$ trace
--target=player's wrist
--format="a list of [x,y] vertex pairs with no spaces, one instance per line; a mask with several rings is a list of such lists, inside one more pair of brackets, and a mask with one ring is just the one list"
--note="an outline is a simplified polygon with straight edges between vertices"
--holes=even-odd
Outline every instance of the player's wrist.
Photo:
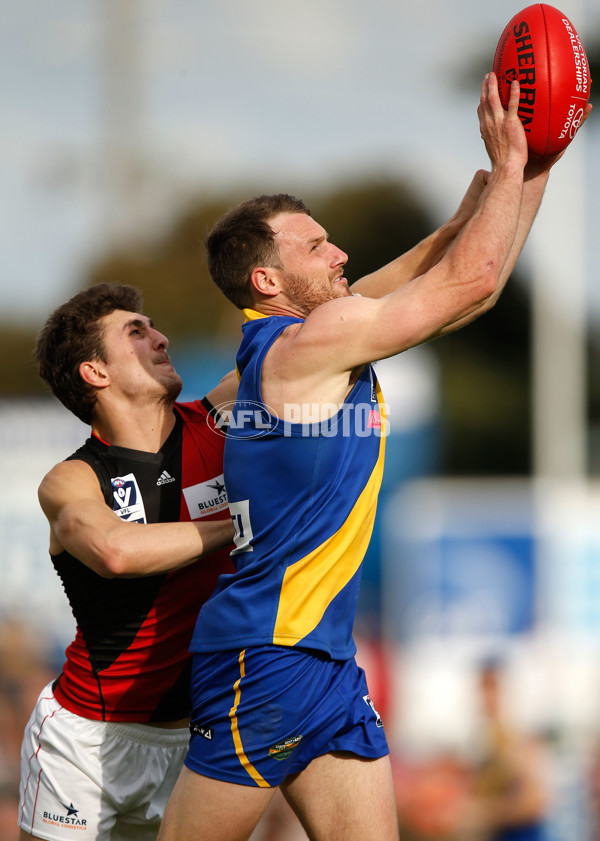
[[501,180],[514,180],[523,183],[524,171],[526,164],[526,158],[524,159],[522,155],[515,154],[507,157],[503,160],[493,165],[492,174],[490,178],[490,183]]

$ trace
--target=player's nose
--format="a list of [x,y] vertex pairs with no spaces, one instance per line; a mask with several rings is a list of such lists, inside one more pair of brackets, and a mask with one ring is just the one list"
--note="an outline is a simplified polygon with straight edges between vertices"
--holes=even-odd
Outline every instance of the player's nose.
[[153,328],[153,346],[157,349],[168,349],[169,341],[167,337],[159,331]]
[[333,251],[331,261],[331,265],[334,266],[345,265],[348,261],[348,255],[339,248],[332,244]]

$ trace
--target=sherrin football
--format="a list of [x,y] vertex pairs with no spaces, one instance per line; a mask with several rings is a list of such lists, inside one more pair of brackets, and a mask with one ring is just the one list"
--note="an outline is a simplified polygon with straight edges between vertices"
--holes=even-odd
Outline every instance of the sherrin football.
[[534,4],[523,9],[510,20],[503,32],[497,46],[492,67],[498,78],[500,98],[504,109],[508,108],[511,82],[516,78],[521,86],[518,113],[525,130],[530,152],[534,155],[543,157],[558,154],[571,142],[580,126],[585,106],[589,100],[591,83],[588,61],[581,40],[571,21],[555,7],[545,4]]

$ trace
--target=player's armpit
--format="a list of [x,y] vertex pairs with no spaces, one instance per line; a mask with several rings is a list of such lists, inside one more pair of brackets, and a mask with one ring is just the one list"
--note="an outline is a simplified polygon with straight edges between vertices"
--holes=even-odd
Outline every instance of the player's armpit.
[[216,386],[206,395],[206,399],[216,408],[230,410],[232,407],[236,397],[239,380],[237,371],[233,370],[226,374]]

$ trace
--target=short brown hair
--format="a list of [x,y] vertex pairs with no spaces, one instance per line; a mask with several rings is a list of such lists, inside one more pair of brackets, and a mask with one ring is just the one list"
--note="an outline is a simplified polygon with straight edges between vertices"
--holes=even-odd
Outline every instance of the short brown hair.
[[303,201],[287,194],[265,195],[248,200],[229,211],[218,220],[206,240],[209,271],[214,282],[228,298],[240,309],[254,305],[250,275],[256,267],[262,265],[281,268],[278,249],[275,243],[273,231],[267,221],[280,213],[310,213]]
[[50,387],[54,395],[74,414],[85,423],[91,423],[96,397],[96,390],[82,379],[79,373],[79,367],[82,362],[97,360],[106,361],[106,351],[103,340],[103,332],[100,319],[116,310],[140,313],[142,306],[141,293],[135,287],[113,283],[101,283],[84,290],[56,309],[48,318],[39,334],[34,353],[40,376]]

